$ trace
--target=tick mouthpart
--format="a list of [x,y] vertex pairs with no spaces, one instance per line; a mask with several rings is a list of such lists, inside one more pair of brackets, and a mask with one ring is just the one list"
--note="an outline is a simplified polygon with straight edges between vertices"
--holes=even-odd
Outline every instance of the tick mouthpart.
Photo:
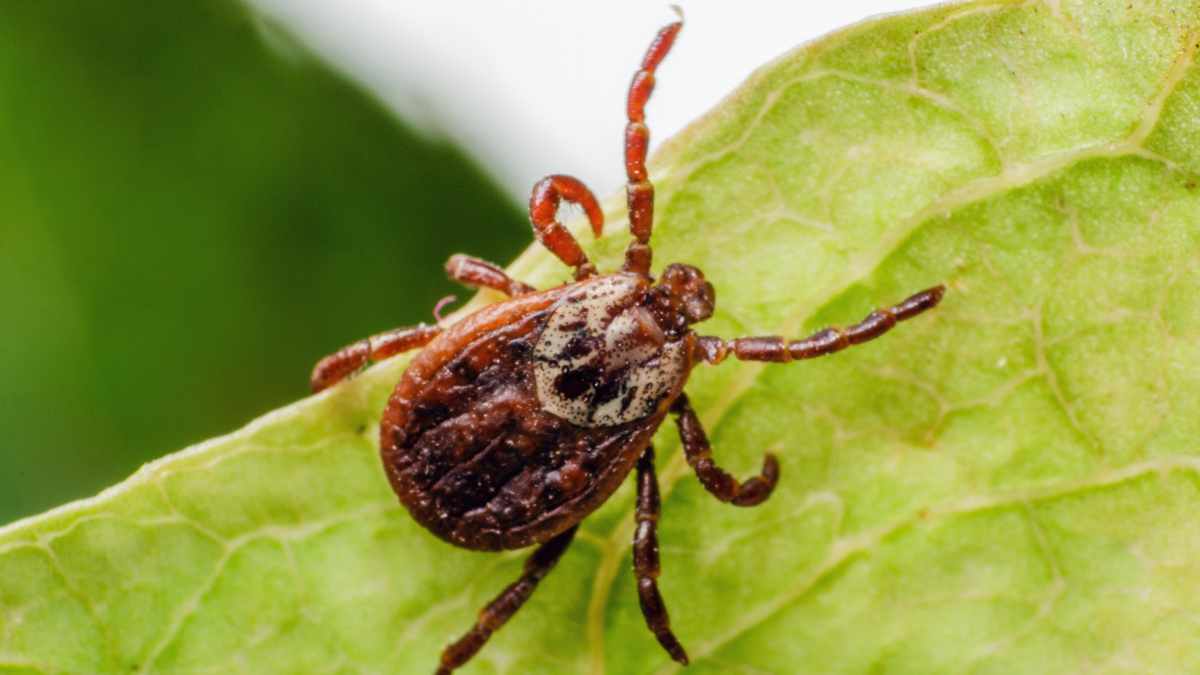
[[702,272],[694,266],[681,263],[672,263],[664,269],[660,283],[668,288],[671,294],[677,298],[688,324],[698,323],[711,318],[715,309],[715,289],[705,278]]

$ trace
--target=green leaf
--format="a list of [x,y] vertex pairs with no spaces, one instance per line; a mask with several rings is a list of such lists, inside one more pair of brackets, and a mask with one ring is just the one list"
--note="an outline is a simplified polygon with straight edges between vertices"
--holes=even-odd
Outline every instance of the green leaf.
[[[661,588],[696,672],[912,673],[1189,672],[1200,669],[1200,483],[1200,415],[1200,143],[1200,73],[1191,67],[1200,37],[1200,8],[1186,2],[1047,2],[960,4],[877,20],[838,33],[769,64],[719,107],[664,147],[651,174],[659,188],[656,260],[692,262],[703,268],[718,290],[718,314],[702,331],[725,336],[802,333],[860,317],[939,281],[951,286],[943,306],[876,341],[833,357],[788,366],[728,363],[696,371],[689,386],[724,467],[744,476],[772,449],[784,465],[780,488],[764,506],[741,510],[715,502],[687,472],[671,428],[658,435],[664,489]],[[424,533],[395,502],[375,456],[380,412],[407,359],[383,363],[344,386],[278,411],[239,431],[159,461],[103,495],[0,530],[0,673],[429,673],[442,647],[469,627],[478,609],[519,574],[524,553],[482,554],[457,550]],[[639,612],[630,571],[631,495],[628,485],[584,524],[583,533],[525,608],[484,649],[466,673],[669,673],[676,669],[648,633]],[[619,197],[611,199],[607,235],[589,250],[609,270],[626,242]],[[542,285],[563,279],[566,269],[535,248],[512,266],[517,276]]]

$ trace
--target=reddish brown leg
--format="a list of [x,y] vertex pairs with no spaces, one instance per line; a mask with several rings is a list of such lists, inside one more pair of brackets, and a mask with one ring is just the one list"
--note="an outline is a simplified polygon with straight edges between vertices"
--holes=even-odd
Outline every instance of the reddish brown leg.
[[777,482],[780,472],[777,460],[773,454],[766,452],[761,475],[753,477],[741,484],[730,474],[714,464],[712,460],[712,449],[703,428],[690,404],[686,394],[681,394],[672,405],[672,412],[678,416],[676,420],[686,459],[695,472],[702,485],[712,494],[723,502],[739,506],[754,506],[762,503],[770,496]]
[[507,588],[482,610],[474,627],[460,639],[443,651],[438,668],[435,675],[447,675],[469,661],[479,650],[496,630],[500,629],[530,597],[541,580],[551,571],[573,539],[578,526],[574,526],[544,543],[526,560],[523,575]]
[[600,237],[603,229],[603,215],[595,197],[583,183],[573,177],[562,175],[551,175],[538,182],[534,187],[530,203],[530,218],[537,240],[567,265],[575,268],[575,279],[580,280],[596,275],[596,270],[580,247],[577,241],[558,220],[559,206],[563,200],[582,206],[590,222],[595,236]]
[[673,660],[685,666],[689,664],[688,656],[670,629],[668,613],[657,586],[657,579],[660,575],[660,566],[657,536],[657,525],[661,515],[659,491],[654,462],[654,449],[649,445],[637,464],[637,484],[636,527],[633,544],[633,571],[637,580],[640,605],[648,626]]
[[914,317],[937,306],[944,295],[945,287],[940,285],[916,294],[895,306],[874,311],[861,322],[845,329],[836,327],[826,329],[801,340],[789,341],[779,336],[739,338],[726,341],[712,337],[700,337],[697,341],[698,351],[703,361],[712,364],[719,363],[731,355],[740,360],[785,363],[795,360],[808,359],[831,354],[874,339],[891,330],[897,323]]
[[496,265],[483,260],[460,254],[450,257],[445,266],[447,273],[451,279],[469,287],[494,289],[513,297],[533,292],[534,288],[522,282],[510,278],[504,270]]
[[396,354],[426,345],[444,329],[437,326],[422,325],[397,329],[376,335],[346,347],[323,359],[317,364],[312,375],[311,386],[314,393],[319,392],[337,383],[371,361],[378,361]]
[[649,141],[649,130],[645,122],[644,107],[652,92],[655,84],[655,70],[671,48],[683,23],[677,22],[662,29],[651,44],[643,60],[641,69],[634,75],[629,92],[627,106],[628,123],[625,140],[625,161],[627,173],[627,199],[630,230],[635,239],[626,250],[626,261],[622,270],[645,275],[649,274],[651,259],[650,238],[652,233],[654,189],[649,180],[645,165]]

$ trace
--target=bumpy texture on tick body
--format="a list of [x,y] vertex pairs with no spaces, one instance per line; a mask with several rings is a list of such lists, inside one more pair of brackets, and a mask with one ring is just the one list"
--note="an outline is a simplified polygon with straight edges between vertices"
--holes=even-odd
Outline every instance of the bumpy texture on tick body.
[[721,338],[697,335],[690,327],[713,316],[716,292],[699,269],[679,262],[665,266],[657,282],[651,274],[654,190],[644,165],[650,137],[643,110],[654,86],[655,70],[670,49],[682,24],[677,22],[659,31],[630,87],[626,139],[627,197],[632,240],[620,271],[601,276],[557,215],[563,200],[582,206],[597,237],[603,229],[603,216],[594,195],[577,179],[556,174],[537,183],[530,204],[531,223],[538,241],[574,270],[575,282],[539,292],[490,263],[458,254],[445,265],[450,277],[469,286],[492,288],[511,297],[480,310],[446,329],[436,325],[397,329],[350,345],[318,363],[311,379],[314,391],[323,390],[371,362],[421,346],[389,400],[381,422],[381,453],[385,471],[402,504],[421,525],[443,540],[469,550],[494,551],[540,545],[526,562],[524,573],[481,612],[475,626],[443,652],[436,675],[447,675],[471,659],[494,632],[513,616],[566,551],[581,520],[605,502],[637,466],[637,499],[633,562],[640,604],[649,629],[673,659],[686,666],[689,657],[673,632],[656,580],[661,573],[656,532],[661,511],[651,438],[667,416],[674,413],[685,456],[703,487],[723,502],[741,506],[759,505],[769,497],[779,479],[779,466],[772,454],[765,455],[762,473],[741,483],[715,463],[711,445],[683,390],[693,366],[718,364],[726,358],[782,363],[826,355],[881,336],[898,324],[938,305],[944,293],[942,285],[923,291],[848,328],[830,328],[802,340],[773,337]]

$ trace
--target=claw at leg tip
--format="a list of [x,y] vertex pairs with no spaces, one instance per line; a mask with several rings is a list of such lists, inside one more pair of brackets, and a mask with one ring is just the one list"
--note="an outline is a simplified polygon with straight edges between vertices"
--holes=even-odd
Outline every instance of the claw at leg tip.
[[944,284],[940,284],[929,290],[934,306],[936,306],[943,298],[946,291],[946,287]]

